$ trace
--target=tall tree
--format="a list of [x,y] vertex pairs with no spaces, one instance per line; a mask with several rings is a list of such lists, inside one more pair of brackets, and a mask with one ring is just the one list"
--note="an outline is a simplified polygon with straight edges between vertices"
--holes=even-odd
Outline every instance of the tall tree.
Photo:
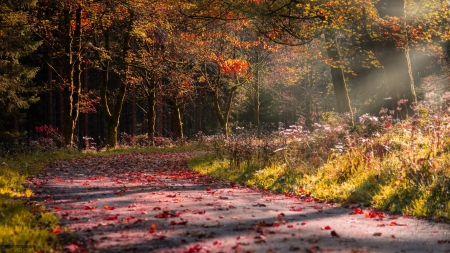
[[29,18],[28,13],[29,8],[35,4],[35,1],[29,0],[21,0],[19,1],[2,1],[0,4],[0,104],[0,142],[5,141],[11,141],[18,137],[18,124],[22,117],[21,110],[26,109],[33,103],[39,99],[36,95],[36,91],[33,91],[31,85],[38,68],[26,65],[23,60],[31,53],[37,49],[41,42],[34,39],[31,27],[28,22]]

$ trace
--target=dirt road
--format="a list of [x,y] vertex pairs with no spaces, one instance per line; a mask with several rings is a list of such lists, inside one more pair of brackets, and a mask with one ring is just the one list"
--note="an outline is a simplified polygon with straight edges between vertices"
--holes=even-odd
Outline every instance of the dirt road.
[[166,153],[162,154],[139,154],[65,161],[52,164],[28,183],[35,191],[35,199],[43,203],[61,218],[61,235],[70,230],[80,237],[78,241],[68,243],[64,249],[68,252],[281,252],[450,252],[450,225],[400,216],[389,215],[365,208],[345,208],[317,202],[311,199],[272,193],[229,184],[209,177],[200,175],[189,170],[186,162],[194,153]]

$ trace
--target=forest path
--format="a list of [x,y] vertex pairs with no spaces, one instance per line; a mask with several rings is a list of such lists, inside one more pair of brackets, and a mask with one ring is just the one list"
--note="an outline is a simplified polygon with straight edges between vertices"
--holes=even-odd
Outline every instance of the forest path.
[[[304,198],[279,194],[238,186],[193,172],[187,167],[187,160],[197,153],[163,153],[120,155],[109,157],[95,157],[62,161],[50,165],[28,182],[35,192],[35,200],[42,202],[61,218],[61,231],[74,231],[80,240],[68,242],[64,248],[66,252],[271,252],[450,252],[450,225],[400,216],[392,216],[365,209],[336,207]],[[68,234],[61,232],[61,236]]]

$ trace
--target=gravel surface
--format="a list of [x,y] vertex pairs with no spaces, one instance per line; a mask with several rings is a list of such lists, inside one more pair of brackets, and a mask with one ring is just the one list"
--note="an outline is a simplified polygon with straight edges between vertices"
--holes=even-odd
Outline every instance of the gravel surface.
[[[196,153],[183,153],[135,154],[109,157],[78,159],[63,161],[50,165],[28,183],[35,193],[35,200],[43,203],[61,218],[61,238],[66,244],[63,251],[70,252],[450,252],[450,225],[407,217],[390,215],[366,208],[354,206],[346,208],[318,202],[312,199],[273,193],[235,185],[189,171],[186,161]],[[68,236],[71,231],[79,237],[75,240]]]

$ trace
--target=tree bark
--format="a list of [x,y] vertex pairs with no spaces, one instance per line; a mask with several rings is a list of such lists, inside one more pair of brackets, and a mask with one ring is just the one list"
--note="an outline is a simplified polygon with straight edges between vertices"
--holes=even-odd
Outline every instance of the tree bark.
[[341,67],[341,58],[337,44],[335,40],[335,34],[331,31],[325,32],[325,38],[327,45],[327,51],[328,57],[333,60],[333,64],[337,64],[337,66],[330,66],[331,74],[337,107],[336,110],[339,113],[349,113],[351,118],[350,123],[352,125],[354,124],[353,119],[353,114],[349,97],[346,83],[343,71]]

